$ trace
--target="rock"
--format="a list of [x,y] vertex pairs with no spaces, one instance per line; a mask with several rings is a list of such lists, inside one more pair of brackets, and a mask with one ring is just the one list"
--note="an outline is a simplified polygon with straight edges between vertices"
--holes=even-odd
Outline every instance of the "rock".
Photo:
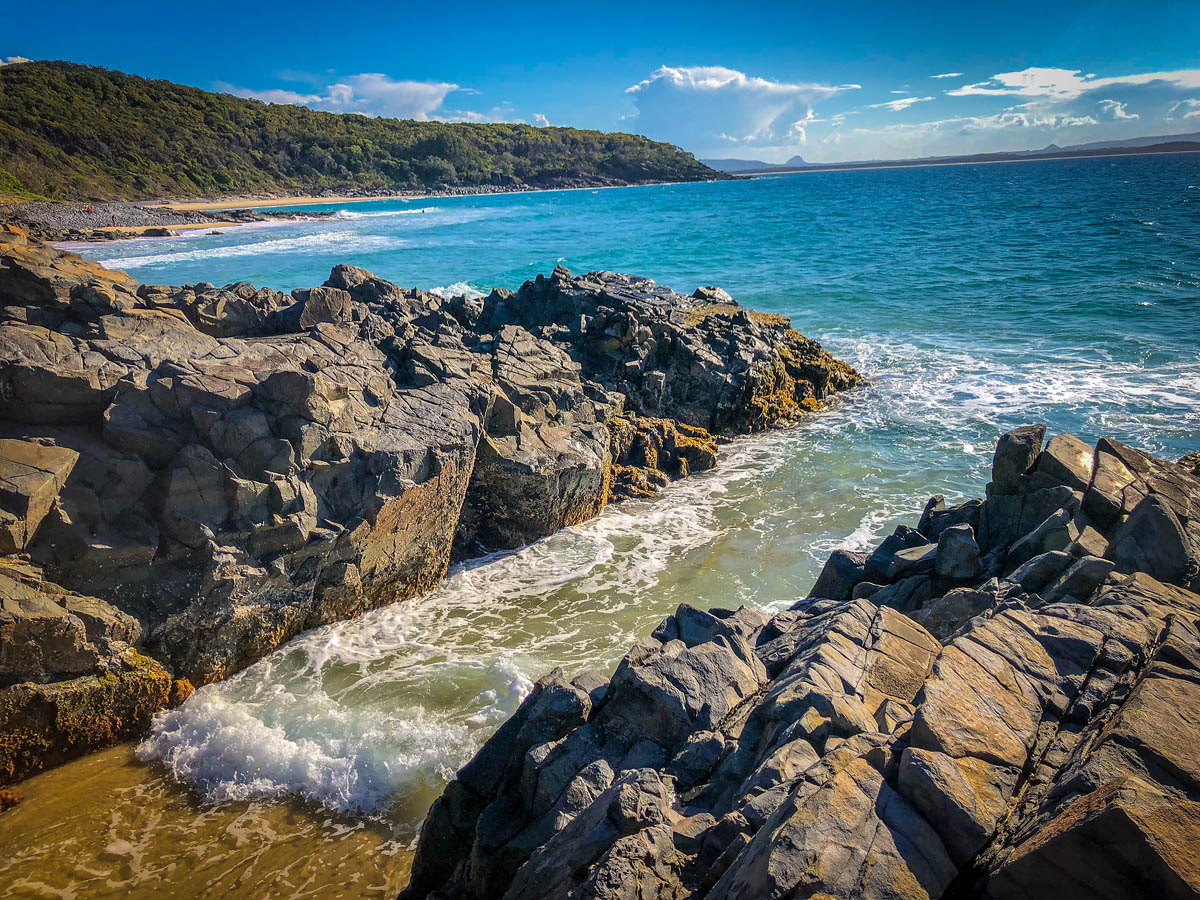
[[836,550],[831,553],[809,595],[810,597],[830,599],[841,602],[851,599],[851,595],[855,587],[865,579],[865,562],[868,554],[842,550]]
[[48,684],[22,683],[0,689],[0,782],[11,782],[121,740],[133,738],[147,728],[153,715],[168,705],[172,686],[170,675],[158,663],[130,648],[111,662],[103,676],[88,675]]
[[1041,451],[1046,429],[1045,425],[1030,425],[1016,428],[1006,433],[1000,438],[993,458],[992,473],[992,492],[999,495],[1015,494],[1020,491],[1023,476],[1032,468]]
[[1073,543],[1068,546],[1068,551],[1077,556],[1090,556],[1104,557],[1108,555],[1110,544],[1109,539],[1089,524],[1084,526]]
[[982,588],[960,588],[952,590],[940,597],[929,600],[922,607],[909,613],[911,618],[926,629],[939,641],[947,641],[954,637],[965,624],[975,617],[991,610],[1001,601],[997,591],[988,590],[986,585]]
[[856,758],[835,772],[811,777],[770,817],[706,897],[717,900],[747,897],[776,898],[811,896],[881,898],[939,898],[957,872],[936,834],[865,759]]
[[1005,558],[1005,566],[1013,567],[1043,553],[1067,549],[1077,540],[1080,534],[1073,521],[1074,515],[1070,509],[1063,508],[1047,518],[1033,530],[1012,545]]
[[897,528],[894,533],[884,540],[866,560],[864,564],[864,575],[866,580],[878,583],[886,583],[891,580],[889,572],[895,554],[901,550],[926,546],[930,543],[916,530],[902,525]]
[[705,730],[716,724],[741,701],[755,692],[767,678],[762,663],[740,638],[721,636],[692,648],[677,640],[660,645],[655,641],[627,656],[613,676],[600,722],[606,730],[624,738],[646,737],[665,748],[673,748],[695,730]]
[[1094,465],[1094,450],[1071,434],[1064,433],[1051,438],[1044,449],[1038,457],[1034,467],[1037,472],[1043,473],[1051,478],[1057,483],[1066,485],[1074,490],[1085,491],[1091,483]]
[[[862,379],[777,317],[752,314],[711,291],[692,299],[638,278],[602,272],[574,279],[565,270],[479,303],[402,289],[356,267],[336,267],[325,285],[287,295],[246,284],[145,285],[6,229],[0,233],[0,555],[25,554],[39,568],[33,583],[58,584],[73,600],[7,599],[0,653],[4,683],[92,678],[120,668],[121,644],[134,642],[177,682],[205,685],[245,667],[304,629],[418,595],[438,584],[453,557],[519,546],[596,515],[609,501],[716,465],[715,432],[737,434],[793,419]],[[691,652],[699,668],[732,666],[734,692],[756,690],[762,667],[748,644],[723,661],[707,647]],[[744,612],[725,624],[734,636],[755,630],[754,616]]]
[[955,865],[963,866],[975,856],[995,830],[1016,776],[1016,771],[996,767],[969,756],[958,762],[943,754],[908,747],[903,752],[897,775],[899,793],[929,822],[933,823]]
[[1129,573],[1140,571],[1162,581],[1172,583],[1186,583],[1200,571],[1200,555],[1195,544],[1169,505],[1157,496],[1151,495],[1140,501],[1127,518],[1114,532],[1109,554],[1119,571]]
[[1200,477],[1200,451],[1194,451],[1177,460],[1177,464],[1186,471],[1195,477]]
[[653,496],[669,481],[687,477],[691,474],[715,468],[717,461],[717,446],[712,436],[703,429],[658,418],[617,415],[609,419],[610,444],[609,451],[612,462],[612,478],[610,492],[613,499]]
[[1007,576],[1008,580],[1021,586],[1023,590],[1029,593],[1037,593],[1056,580],[1074,561],[1072,554],[1062,551],[1050,551],[1032,558]]
[[646,279],[598,271],[574,279],[561,267],[548,278],[540,276],[516,292],[493,292],[485,301],[478,328],[496,329],[505,324],[518,324],[535,333],[555,329],[551,340],[570,344],[573,356],[581,363],[585,377],[625,396],[627,409],[637,415],[666,417],[717,434],[741,433],[796,419],[834,393],[862,384],[861,376],[826,355],[818,345],[792,330],[785,317],[753,314],[711,296],[685,297]]
[[1071,597],[1084,603],[1116,567],[1111,561],[1090,557],[1083,557],[1074,562],[1058,579],[1040,592],[1046,600],[1053,601]]
[[79,457],[78,453],[70,449],[29,441],[0,439],[0,553],[12,553],[26,549],[42,521],[51,510]]
[[922,546],[900,549],[894,553],[886,571],[886,577],[888,581],[893,581],[919,574],[925,574],[934,571],[938,556],[939,544],[927,544]]
[[[1200,770],[1193,751],[1200,734],[1200,596],[1129,567],[1147,566],[1179,580],[1178,567],[1164,565],[1191,540],[1191,501],[1199,489],[1164,463],[1123,452],[1122,463],[1140,479],[1141,499],[1121,515],[1107,560],[1079,550],[1108,540],[1081,506],[1080,492],[1031,443],[1014,492],[996,493],[973,508],[994,542],[981,560],[969,522],[937,519],[970,514],[970,505],[929,512],[930,543],[911,529],[894,533],[862,565],[898,569],[932,556],[935,570],[880,585],[861,580],[860,557],[834,554],[810,596],[765,621],[747,610],[707,612],[683,605],[625,657],[608,687],[588,681],[601,698],[592,712],[580,694],[556,726],[518,742],[531,720],[531,700],[484,747],[430,811],[406,897],[705,897],[827,897],[1196,896],[1200,889],[1194,849],[1200,830]],[[1069,545],[1038,553],[1001,578],[1003,559],[1045,547],[1051,533],[1076,528]],[[972,576],[956,565],[961,550],[979,566]]]
[[975,534],[979,534],[982,501],[975,499],[956,506],[940,510],[934,510],[930,515],[929,525],[927,535],[929,540],[936,541],[944,530],[955,525],[965,524],[970,526]]
[[345,324],[351,322],[353,310],[350,292],[334,287],[322,286],[305,290],[293,291],[292,295],[296,303],[295,321],[298,330],[305,331],[320,323]]
[[982,572],[979,550],[970,525],[962,524],[948,527],[941,532],[938,539],[936,559],[936,571],[939,576],[955,580],[969,580],[978,577]]

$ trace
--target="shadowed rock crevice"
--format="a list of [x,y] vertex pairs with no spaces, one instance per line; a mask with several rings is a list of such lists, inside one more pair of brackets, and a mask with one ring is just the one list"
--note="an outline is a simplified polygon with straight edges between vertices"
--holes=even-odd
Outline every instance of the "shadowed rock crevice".
[[[170,698],[243,669],[301,631],[421,594],[440,583],[452,559],[515,548],[597,515],[610,500],[651,495],[666,483],[716,465],[716,438],[788,421],[810,399],[855,386],[860,376],[793,331],[782,317],[754,318],[720,291],[721,316],[697,313],[718,294],[709,288],[690,298],[635,277],[596,272],[574,279],[566,269],[480,301],[403,289],[353,265],[335,266],[326,284],[286,294],[246,284],[140,285],[125,275],[38,243],[12,226],[1,226],[0,250],[0,575],[18,565],[22,577],[0,581],[0,703],[28,681],[47,698],[71,679],[83,681],[96,716],[124,724],[109,730],[34,711],[29,701],[0,721],[0,781],[19,777],[63,755],[82,752],[115,735],[135,732]],[[158,692],[124,700],[113,683],[149,672]],[[783,390],[796,401],[765,415],[752,398]],[[765,365],[787,374],[768,383],[758,375]]]

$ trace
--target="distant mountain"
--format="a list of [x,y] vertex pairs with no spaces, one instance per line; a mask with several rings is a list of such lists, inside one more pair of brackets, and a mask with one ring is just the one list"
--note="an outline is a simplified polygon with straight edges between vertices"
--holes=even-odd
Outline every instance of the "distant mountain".
[[776,165],[759,160],[755,160],[731,158],[718,158],[716,159],[700,159],[701,163],[715,170],[727,172],[737,172],[749,170],[759,170],[772,168]]
[[1121,140],[1100,141],[1068,146],[1060,149],[1066,151],[1073,151],[1118,148],[1137,148],[1166,143],[1185,142],[1200,142],[1200,132],[1181,134],[1143,137]]
[[802,156],[797,155],[790,158],[787,162],[780,164],[755,160],[732,158],[700,159],[700,162],[713,169],[729,173],[751,171],[765,171],[773,169],[790,169],[813,165],[804,160]]
[[832,163],[809,163],[802,160],[796,164],[766,164],[760,168],[736,170],[738,176],[782,174],[806,171],[917,167],[926,166],[1076,158],[1094,156],[1200,152],[1200,133],[1142,138],[1111,142],[1096,142],[1062,148],[1052,143],[1041,150],[1008,151],[956,156],[927,157],[912,159],[860,161]]
[[725,177],[677,147],[635,135],[517,124],[455,124],[322,112],[291,104],[270,104],[66,62],[30,62],[0,66],[0,193],[19,198],[37,194],[50,199],[138,199],[199,196],[400,191],[476,187],[566,187],[708,180]]

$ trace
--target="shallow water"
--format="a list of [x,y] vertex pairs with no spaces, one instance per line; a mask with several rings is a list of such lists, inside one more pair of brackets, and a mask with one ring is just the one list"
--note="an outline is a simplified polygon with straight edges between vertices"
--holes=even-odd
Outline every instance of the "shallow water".
[[[224,236],[137,241],[91,248],[87,252],[148,282],[248,280],[284,289],[320,283],[334,263],[353,262],[406,285],[511,286],[556,264],[639,272],[686,291],[699,283],[723,285],[748,306],[790,314],[797,326],[873,377],[873,384],[794,428],[737,441],[723,448],[720,468],[671,487],[657,500],[625,504],[523,550],[459,567],[429,596],[308,633],[240,675],[199,691],[182,708],[162,716],[138,752],[152,767],[122,760],[57,832],[16,830],[0,816],[0,837],[15,831],[24,862],[0,866],[0,885],[36,870],[118,816],[117,837],[156,860],[199,819],[190,841],[220,859],[229,878],[249,871],[238,896],[267,896],[257,878],[273,867],[292,872],[307,845],[316,859],[344,853],[341,866],[377,883],[396,862],[444,780],[515,707],[534,679],[552,668],[610,670],[627,647],[679,604],[782,608],[806,593],[829,549],[867,547],[898,522],[912,520],[932,491],[958,498],[981,493],[996,435],[1011,426],[1037,420],[1092,440],[1104,433],[1173,457],[1200,446],[1200,161],[1193,155],[805,175],[746,182],[352,205],[335,220],[234,229]],[[61,785],[16,810],[31,817],[73,802],[72,773],[97,757],[43,776]],[[228,853],[223,822],[246,809],[267,822],[240,857]],[[79,896],[106,896],[79,867],[65,874]],[[328,837],[324,821],[366,823],[348,837]],[[174,896],[205,896],[191,879],[175,879]],[[102,847],[81,853],[90,868],[103,869]],[[146,778],[154,791],[122,786]],[[144,886],[122,895],[155,896]]]
[[298,802],[205,804],[156,768],[137,762],[129,745],[109,749],[22,783],[23,803],[0,816],[0,897],[74,900],[177,897],[198,898],[394,898],[407,880],[412,858],[407,842],[397,838],[386,824],[320,814]]

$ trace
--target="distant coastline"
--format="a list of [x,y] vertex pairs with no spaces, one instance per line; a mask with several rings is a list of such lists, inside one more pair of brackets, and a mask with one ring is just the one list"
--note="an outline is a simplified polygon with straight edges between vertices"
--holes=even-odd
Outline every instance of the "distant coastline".
[[1026,153],[993,153],[956,157],[821,164],[814,163],[803,166],[774,166],[765,168],[741,170],[729,173],[738,179],[753,178],[771,175],[875,169],[915,168],[1058,160],[1128,156],[1178,155],[1200,152],[1200,141],[1158,143],[1146,147],[1112,148],[1032,154]]

